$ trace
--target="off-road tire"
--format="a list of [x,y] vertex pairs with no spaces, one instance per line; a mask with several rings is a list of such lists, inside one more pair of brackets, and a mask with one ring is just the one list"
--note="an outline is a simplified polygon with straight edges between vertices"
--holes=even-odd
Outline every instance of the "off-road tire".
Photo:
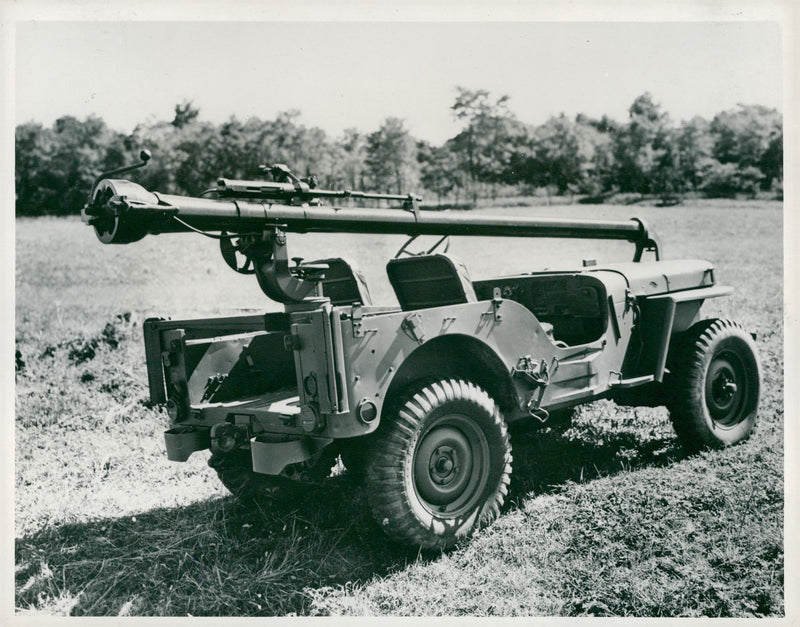
[[261,500],[276,497],[281,487],[285,485],[285,481],[279,477],[253,472],[251,465],[251,456],[249,450],[236,450],[224,455],[212,455],[208,461],[209,466],[215,470],[221,482],[229,492],[242,502],[248,504]]
[[507,493],[511,472],[511,447],[505,422],[494,400],[483,390],[470,382],[453,379],[413,384],[384,415],[367,451],[365,479],[372,514],[385,533],[393,539],[425,549],[445,549],[478,528],[490,524],[498,515]]
[[737,322],[721,319],[710,319],[694,324],[671,348],[670,363],[671,375],[665,390],[667,395],[667,406],[673,426],[684,448],[691,452],[733,445],[749,437],[755,426],[760,395],[761,369],[754,340]]
[[321,451],[318,463],[308,470],[308,482],[295,481],[284,476],[267,475],[253,471],[250,451],[246,449],[239,449],[223,455],[211,455],[207,464],[214,469],[223,485],[239,500],[248,505],[260,500],[296,496],[304,489],[321,483],[329,475],[337,454],[331,445]]

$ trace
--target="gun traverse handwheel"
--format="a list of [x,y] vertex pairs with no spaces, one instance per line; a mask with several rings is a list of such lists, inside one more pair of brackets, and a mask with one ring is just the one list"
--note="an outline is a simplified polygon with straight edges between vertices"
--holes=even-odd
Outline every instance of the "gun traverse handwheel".
[[233,236],[223,231],[219,240],[220,250],[223,258],[228,266],[238,273],[247,275],[251,275],[255,273],[254,263],[252,257],[246,255],[242,249],[242,242],[240,237]]

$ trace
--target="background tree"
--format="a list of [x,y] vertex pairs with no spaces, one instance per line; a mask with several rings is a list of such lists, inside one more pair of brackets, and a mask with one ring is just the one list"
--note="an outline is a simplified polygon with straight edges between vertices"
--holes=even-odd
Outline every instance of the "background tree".
[[645,194],[655,191],[656,180],[666,181],[671,177],[662,170],[673,166],[674,162],[669,129],[669,119],[648,92],[635,99],[629,110],[629,122],[615,134],[614,153],[616,174],[615,179],[621,191]]
[[604,194],[614,191],[614,161],[613,152],[614,138],[619,128],[619,124],[604,116],[598,120],[578,113],[575,121],[576,131],[581,139],[584,157],[581,161],[581,175],[578,187],[579,193],[594,197],[600,197]]
[[338,153],[339,174],[336,184],[345,188],[354,189],[364,189],[366,185],[366,168],[365,164],[367,152],[367,137],[355,128],[347,128],[337,143]]
[[763,185],[764,188],[782,186],[783,176],[783,137],[782,128],[775,128],[771,131],[769,143],[761,158],[759,165],[760,169],[765,177]]
[[187,192],[176,185],[176,172],[181,166],[182,153],[178,151],[177,145],[180,135],[180,130],[170,123],[162,121],[150,124],[140,124],[136,126],[128,139],[128,145],[131,149],[130,162],[135,162],[137,153],[143,149],[151,150],[154,157],[147,166],[132,173],[132,179],[148,189],[183,193]]
[[562,114],[557,117],[552,117],[535,129],[533,142],[536,167],[536,175],[533,181],[537,185],[554,187],[561,193],[577,189],[581,182],[594,154],[593,136],[598,132],[586,125],[578,125]]
[[75,211],[83,205],[94,178],[100,170],[119,166],[121,154],[115,148],[118,135],[108,129],[102,119],[91,115],[82,122],[72,116],[65,116],[56,120],[51,129],[43,129],[40,125],[32,124],[22,125],[17,128],[16,145],[17,153],[16,158],[17,210],[35,215],[45,213],[66,214]]
[[15,137],[15,170],[16,214],[40,215],[58,204],[58,191],[55,180],[49,180],[47,168],[52,158],[54,143],[51,130],[45,128],[40,124],[32,122],[17,126]]
[[679,164],[678,173],[686,189],[692,191],[699,190],[703,184],[703,174],[707,167],[711,158],[713,147],[713,140],[709,132],[710,125],[708,121],[700,116],[696,116],[690,120],[681,124],[680,128],[676,132],[675,143],[677,147]]
[[713,157],[721,164],[735,163],[741,172],[739,176],[746,180],[751,180],[753,173],[745,176],[744,171],[750,168],[765,169],[762,173],[761,181],[764,189],[769,188],[773,179],[782,178],[782,117],[776,110],[758,105],[740,105],[737,109],[719,113],[712,120],[709,131],[713,140]]
[[741,167],[757,166],[775,134],[781,132],[782,121],[780,115],[777,111],[758,105],[747,106],[739,104],[738,109],[719,113],[713,118],[710,127],[710,132],[713,138],[713,156],[721,163],[738,163]]
[[420,141],[417,145],[418,160],[421,173],[420,181],[424,188],[434,193],[437,198],[437,204],[441,204],[442,198],[447,196],[461,184],[461,178],[458,169],[458,161],[456,156],[447,145],[440,147],[436,147],[425,141]]
[[454,195],[456,204],[465,189],[476,203],[479,191],[495,193],[502,186],[511,194],[530,193],[531,187],[543,187],[555,193],[578,193],[597,198],[619,191],[669,196],[686,190],[712,196],[758,195],[766,190],[782,194],[783,164],[782,116],[778,111],[757,105],[740,105],[735,109],[718,113],[710,122],[698,116],[675,127],[649,93],[638,97],[630,107],[628,119],[623,125],[605,116],[601,118],[554,116],[537,127],[520,122],[508,109],[508,96],[493,97],[487,90],[469,90],[459,86],[451,112],[464,127],[440,146],[414,140],[399,118],[388,118],[370,135],[351,128],[333,140],[321,129],[303,124],[298,110],[281,111],[274,119],[247,118],[243,122],[234,117],[218,125],[204,122],[190,100],[176,105],[173,120],[139,124],[129,136],[113,131],[96,115],[82,120],[65,115],[48,127],[33,122],[17,125],[15,141],[16,215],[77,213],[84,203],[94,177],[102,171],[137,161],[140,149],[149,148],[155,156],[148,167],[131,173],[131,178],[149,189],[194,195],[213,185],[218,177],[261,179],[260,164],[285,163],[301,176],[315,175],[322,187],[368,188],[401,193],[419,190],[421,185],[439,201]]
[[456,119],[465,122],[465,128],[449,142],[450,149],[458,156],[469,183],[473,204],[477,202],[477,182],[496,183],[507,179],[508,167],[514,153],[517,140],[524,135],[524,129],[507,107],[509,96],[503,95],[492,101],[488,90],[470,90],[463,87],[457,87],[456,101],[450,108]]
[[175,113],[172,123],[176,128],[181,128],[193,122],[199,115],[199,109],[194,107],[192,101],[185,100],[181,103],[176,105],[174,109]]
[[367,141],[365,163],[372,187],[380,191],[401,194],[417,188],[419,180],[419,171],[416,142],[405,128],[403,120],[391,117],[385,120],[379,129],[368,136]]

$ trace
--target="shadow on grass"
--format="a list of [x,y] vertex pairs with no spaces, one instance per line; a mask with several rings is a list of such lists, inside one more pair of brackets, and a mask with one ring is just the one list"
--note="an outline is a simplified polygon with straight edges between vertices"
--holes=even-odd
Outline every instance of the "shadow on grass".
[[627,470],[668,465],[685,457],[685,453],[676,438],[671,434],[664,436],[653,435],[643,436],[640,430],[623,429],[595,430],[589,423],[575,429],[568,421],[542,429],[534,428],[530,423],[510,428],[514,459],[510,501],[515,502],[532,494],[541,494],[559,492],[570,482],[582,482]]
[[[16,600],[18,612],[27,609],[75,615],[214,615],[235,616],[308,614],[310,602],[309,590],[383,576],[402,569],[412,562],[432,559],[387,541],[370,517],[364,491],[346,473],[328,480],[322,488],[310,488],[303,499],[259,504],[248,508],[231,498],[214,499],[178,508],[157,509],[140,515],[55,526],[16,541]],[[615,473],[625,468],[668,464],[682,455],[674,439],[640,439],[625,430],[601,433],[557,427],[540,430],[514,428],[514,480],[509,505],[527,496],[559,490],[567,483]],[[627,463],[628,451],[636,451]]]
[[400,569],[417,558],[417,554],[386,541],[369,516],[364,494],[347,475],[331,478],[323,488],[309,488],[303,500],[266,502],[246,507],[232,497],[213,499],[182,507],[151,510],[140,515],[55,526],[16,541],[16,602],[18,611],[27,608],[81,615],[233,615],[238,616],[304,614],[309,600],[303,589],[354,581]]

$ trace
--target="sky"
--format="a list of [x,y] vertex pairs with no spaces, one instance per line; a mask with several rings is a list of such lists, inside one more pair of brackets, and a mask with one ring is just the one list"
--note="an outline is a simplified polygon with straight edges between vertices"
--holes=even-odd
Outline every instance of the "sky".
[[510,95],[509,107],[524,123],[541,124],[552,114],[607,116],[623,121],[634,98],[648,90],[675,122],[699,115],[709,118],[742,102],[782,109],[781,27],[777,22],[600,22],[520,23],[304,22],[83,22],[23,21],[16,24],[15,93],[16,124],[34,120],[48,125],[62,115],[99,115],[115,130],[128,133],[140,122],[172,119],[175,104],[190,99],[200,111],[200,119],[218,123],[231,117],[272,119],[280,110],[299,109],[301,122],[337,137],[348,126],[370,133],[388,116],[401,117],[415,137],[440,144],[460,129],[450,110],[458,86],[489,90],[493,96]]

